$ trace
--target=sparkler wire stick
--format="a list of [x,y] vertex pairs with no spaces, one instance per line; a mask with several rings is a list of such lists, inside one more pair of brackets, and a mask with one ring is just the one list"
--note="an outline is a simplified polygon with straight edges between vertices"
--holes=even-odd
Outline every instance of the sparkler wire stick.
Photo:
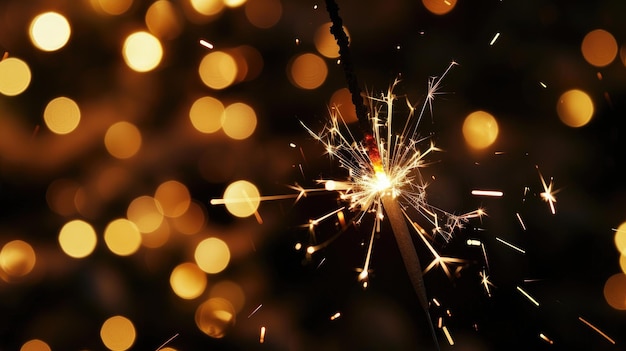
[[[367,109],[364,103],[354,70],[348,37],[343,29],[343,22],[339,14],[339,8],[335,0],[325,0],[326,5],[332,24],[330,31],[337,41],[341,61],[358,120],[364,135],[364,142],[368,150],[368,155],[375,171],[383,173],[384,168],[368,117]],[[423,279],[423,274],[413,242],[401,208],[396,198],[388,194],[382,197],[382,203],[388,218],[410,280],[428,320],[432,338],[439,351],[439,346],[429,311],[429,305]]]

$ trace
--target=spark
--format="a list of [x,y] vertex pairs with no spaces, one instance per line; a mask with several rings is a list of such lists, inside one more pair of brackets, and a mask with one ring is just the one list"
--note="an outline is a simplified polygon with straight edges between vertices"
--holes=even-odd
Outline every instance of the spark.
[[493,46],[496,41],[499,37],[500,36],[500,32],[497,32],[492,39],[489,45],[492,46]]
[[479,272],[479,274],[481,278],[481,283],[483,286],[488,296],[491,297],[490,285],[491,286],[495,287],[495,286],[490,280],[489,282],[489,277],[486,272],[484,268],[482,272]]
[[543,82],[540,81],[539,83],[543,88],[547,88],[547,85]]
[[540,195],[542,199],[546,202],[548,202],[553,216],[556,212],[554,203],[556,202],[556,198],[553,196],[559,191],[553,191],[553,180],[551,177],[548,186],[546,182],[541,173],[538,166],[536,166],[544,191]]
[[519,252],[523,254],[525,254],[525,250],[522,249],[502,239],[498,237],[496,237],[496,240],[502,243]]
[[483,243],[479,240],[475,239],[468,239],[467,241],[467,245],[470,246],[481,246],[482,244]]
[[265,339],[266,332],[266,328],[267,327],[263,326],[260,328],[260,332],[259,343],[264,343]]
[[503,192],[502,191],[486,190],[472,190],[471,193],[472,195],[479,196],[502,197],[503,196]]
[[539,337],[542,339],[552,345],[553,344],[554,344],[553,340],[552,340],[545,335],[546,334],[541,333],[540,332]]
[[442,306],[441,305],[439,301],[437,300],[439,299],[433,298],[432,300],[434,304],[438,307]]
[[264,305],[260,304],[248,315],[247,319],[248,318],[249,318],[253,316],[256,312],[260,310],[260,308]]
[[518,286],[517,285],[516,289],[530,301],[538,307],[539,306],[539,302],[530,295],[520,287]]
[[616,344],[616,342],[606,334],[600,330],[600,329],[593,325],[592,324],[581,317],[577,318],[586,325],[595,331],[602,336],[612,344]]
[[341,315],[341,313],[339,312],[337,312],[331,316],[330,319],[332,321],[338,319]]
[[203,46],[209,49],[213,49],[214,48],[213,44],[203,39],[200,39],[199,43]]

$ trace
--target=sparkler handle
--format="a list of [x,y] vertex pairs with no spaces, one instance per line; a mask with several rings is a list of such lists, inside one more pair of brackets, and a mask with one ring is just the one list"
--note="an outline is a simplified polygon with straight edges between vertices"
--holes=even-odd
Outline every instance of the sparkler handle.
[[417,253],[414,246],[410,233],[400,206],[396,200],[389,195],[382,196],[383,205],[394,235],[406,269],[411,282],[427,318],[433,340],[438,350],[440,350],[435,331],[429,312],[429,305],[423,278],[422,270]]

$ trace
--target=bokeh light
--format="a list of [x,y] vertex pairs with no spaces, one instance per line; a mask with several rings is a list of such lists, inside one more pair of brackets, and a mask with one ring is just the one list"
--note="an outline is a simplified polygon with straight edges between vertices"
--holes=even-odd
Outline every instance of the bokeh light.
[[622,273],[617,273],[608,278],[604,286],[604,296],[607,303],[613,308],[619,310],[626,310],[626,274]]
[[73,258],[83,258],[91,254],[96,247],[97,237],[94,229],[90,224],[82,220],[72,220],[64,225],[60,231],[58,238],[59,243],[64,253]]
[[212,89],[219,90],[224,89],[233,84],[237,75],[237,66],[236,62],[230,54],[222,51],[214,51],[204,56],[200,63],[198,72],[203,83],[208,87]]
[[185,185],[175,180],[172,180],[161,183],[158,187],[155,192],[154,198],[160,205],[163,215],[167,217],[179,217],[185,213],[189,207],[191,200],[189,191]]
[[348,123],[356,122],[357,120],[356,110],[352,101],[352,96],[350,92],[347,88],[341,88],[333,93],[330,99],[329,103],[329,107],[338,109],[339,112],[345,122]]
[[127,218],[136,225],[140,232],[145,233],[149,233],[154,231],[160,226],[163,219],[163,210],[158,202],[152,196],[140,196],[131,201],[127,209]]
[[153,248],[158,248],[164,246],[168,241],[170,237],[171,233],[171,229],[168,221],[163,220],[159,226],[154,230],[150,232],[142,232],[141,234],[142,238],[141,243],[144,247]]
[[232,183],[226,188],[223,196],[226,208],[232,215],[239,217],[246,217],[250,216],[256,212],[260,204],[260,193],[255,185],[245,180],[240,180]]
[[222,120],[224,111],[224,107],[221,101],[215,98],[209,96],[205,96],[195,100],[190,109],[189,114],[190,121],[195,129],[203,133],[213,133],[219,130],[222,126]]
[[561,121],[568,126],[573,127],[580,127],[586,125],[591,119],[594,113],[594,104],[588,94],[583,91],[576,89],[572,89],[562,94],[559,99],[556,107],[557,113]]
[[[315,32],[314,37],[314,44],[318,52],[322,55],[328,58],[339,58],[339,48],[337,42],[335,38],[330,31],[332,24],[331,22],[320,25]],[[349,33],[346,27],[344,26],[342,27],[349,39]]]
[[220,338],[224,337],[229,328],[235,324],[235,311],[231,303],[227,300],[220,298],[211,298],[204,302],[196,309],[195,320],[197,327],[203,332],[209,336],[215,338]]
[[207,280],[206,273],[199,268],[195,263],[187,262],[179,265],[174,268],[170,276],[170,286],[176,295],[184,299],[195,299],[203,293],[207,285]]
[[183,29],[183,19],[182,15],[176,6],[174,6],[172,2],[167,0],[158,0],[152,3],[146,12],[145,19],[146,26],[152,34],[159,38],[167,39],[171,40],[179,36]]
[[223,0],[224,4],[228,7],[233,8],[239,7],[245,4],[246,2],[246,0]]
[[20,347],[20,351],[51,351],[51,349],[49,345],[45,342],[39,339],[32,339],[23,344],[21,348]]
[[126,159],[135,155],[140,149],[142,142],[141,134],[138,128],[133,124],[125,121],[121,121],[110,126],[105,133],[104,140],[105,146],[108,152],[114,157],[120,159]]
[[465,118],[462,129],[463,136],[467,144],[474,149],[484,149],[492,145],[498,137],[499,131],[498,124],[494,116],[487,112],[483,111],[476,111],[471,113]]
[[77,192],[80,186],[77,182],[69,179],[57,179],[49,184],[46,194],[46,198],[49,208],[56,213],[62,216],[69,216],[76,213],[76,207],[74,201]]
[[139,72],[147,72],[156,68],[161,61],[163,54],[163,49],[159,40],[153,35],[144,31],[139,31],[129,35],[124,42],[123,49],[123,57],[127,65],[133,70]]
[[318,55],[310,53],[305,53],[294,58],[289,64],[287,73],[291,83],[298,88],[307,89],[315,89],[322,85],[326,79],[328,74],[328,69],[324,60]]
[[141,235],[138,228],[132,221],[122,218],[116,219],[110,222],[105,229],[104,234],[104,240],[108,248],[115,254],[121,256],[127,256],[136,252],[141,244]]
[[616,247],[621,254],[622,255],[626,255],[626,222],[622,222],[618,227],[615,233],[614,240]]
[[49,102],[45,108],[43,116],[47,127],[54,133],[59,134],[67,134],[75,130],[79,123],[81,118],[81,114],[80,109],[77,103],[71,99],[66,97],[57,97]]
[[196,12],[202,15],[209,16],[214,16],[220,13],[224,9],[224,4],[223,0],[189,0],[192,7]]
[[605,30],[601,29],[596,29],[586,34],[582,41],[581,48],[582,54],[586,61],[592,65],[598,67],[603,67],[608,65],[614,60],[617,55],[618,50],[618,46],[616,41],[612,34]]
[[209,292],[209,298],[222,298],[229,301],[232,305],[236,313],[238,313],[242,310],[245,305],[245,294],[243,290],[240,285],[235,282],[229,280],[226,280],[214,283]]
[[0,93],[7,96],[15,96],[20,94],[26,90],[30,84],[32,76],[31,71],[27,63],[20,59],[12,57],[10,57],[0,61],[0,80]]
[[34,268],[36,261],[36,255],[34,250],[30,244],[21,240],[14,240],[5,244],[0,251],[0,268],[7,274],[12,277],[22,277],[30,273]]
[[119,15],[123,14],[129,10],[133,3],[133,0],[91,0],[92,7],[97,10],[105,13],[111,15]]
[[246,17],[251,24],[258,28],[265,29],[272,27],[278,23],[282,16],[283,9],[280,0],[255,0],[246,2],[245,7],[245,13]]
[[221,272],[228,266],[230,259],[230,251],[226,243],[220,239],[213,237],[202,240],[197,246],[195,250],[194,256],[196,264],[205,272],[211,274],[215,274]]
[[183,234],[190,235],[200,232],[203,228],[206,223],[206,210],[204,206],[195,201],[191,201],[187,210],[187,211],[180,216],[172,219],[172,222],[174,229]]
[[436,15],[442,15],[446,14],[454,9],[458,0],[422,0],[423,5],[425,6],[428,11]]
[[127,350],[134,344],[136,337],[136,332],[133,323],[128,318],[118,315],[108,318],[103,324],[100,331],[100,336],[102,341],[107,348],[112,351],[122,351]]
[[251,136],[256,128],[257,122],[256,114],[253,108],[244,103],[239,102],[228,105],[224,110],[222,121],[222,128],[225,134],[229,137],[236,140],[242,140]]
[[622,271],[622,272],[626,274],[626,255],[622,254],[621,253],[619,260],[620,267]]
[[35,17],[31,23],[29,30],[29,33],[31,41],[37,48],[43,51],[55,51],[61,49],[69,40],[71,33],[70,25],[67,19],[61,14],[54,12],[46,12]]

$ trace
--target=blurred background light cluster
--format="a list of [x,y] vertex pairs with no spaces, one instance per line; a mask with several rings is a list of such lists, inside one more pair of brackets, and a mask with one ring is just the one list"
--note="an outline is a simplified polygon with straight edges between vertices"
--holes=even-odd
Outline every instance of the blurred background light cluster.
[[[357,119],[344,78],[337,46],[322,2],[274,0],[138,0],[32,1],[6,0],[0,6],[0,298],[5,322],[0,323],[0,349],[31,351],[72,349],[109,350],[153,349],[176,333],[182,334],[160,350],[254,348],[259,345],[259,330],[268,330],[269,349],[286,349],[288,345],[329,346],[331,341],[312,342],[325,327],[310,326],[324,319],[302,306],[334,316],[339,301],[309,301],[317,293],[338,298],[351,282],[341,265],[360,260],[362,245],[343,246],[343,253],[310,270],[299,255],[305,225],[326,201],[313,196],[301,211],[292,201],[261,202],[266,194],[298,194],[290,185],[315,187],[331,165],[300,124],[323,126],[330,109],[337,109],[349,126]],[[451,0],[339,2],[359,78],[364,90],[377,96],[398,78],[397,92],[413,104],[424,101],[429,76],[437,75],[452,59],[459,62],[436,95],[433,115],[423,115],[428,129],[420,137],[433,136],[450,170],[430,175],[434,188],[449,186],[435,200],[465,206],[470,201],[459,189],[470,184],[508,186],[500,211],[520,205],[517,196],[535,174],[535,164],[557,176],[559,186],[585,189],[559,202],[564,226],[586,232],[612,232],[597,225],[625,221],[626,189],[616,168],[623,162],[626,30],[619,16],[625,5],[611,0],[599,1],[596,8],[533,3],[531,11],[508,2],[475,3]],[[551,255],[585,256],[594,285],[580,290],[596,294],[611,310],[595,314],[622,321],[612,313],[626,311],[626,224],[621,224],[610,239],[563,233],[542,241],[529,235],[519,240],[536,245],[527,256],[545,260],[546,277],[554,279],[560,266]],[[338,275],[320,289],[301,278],[332,265]],[[346,227],[342,211],[332,229]],[[589,258],[603,252],[601,264]],[[541,230],[556,232],[552,223]],[[549,221],[537,214],[536,222]]]

